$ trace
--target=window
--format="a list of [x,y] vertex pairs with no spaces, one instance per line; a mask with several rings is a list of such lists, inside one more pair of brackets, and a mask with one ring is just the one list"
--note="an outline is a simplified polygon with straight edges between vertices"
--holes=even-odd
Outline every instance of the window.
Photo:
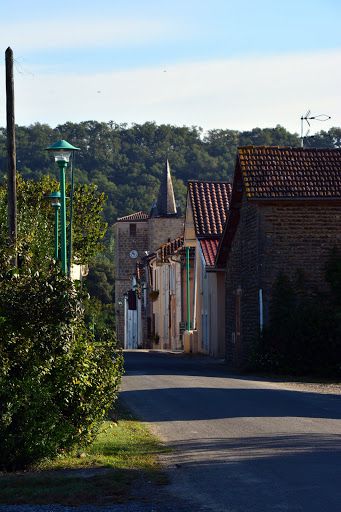
[[129,227],[129,232],[131,237],[135,237],[136,235],[137,230],[136,228],[136,224],[130,224]]

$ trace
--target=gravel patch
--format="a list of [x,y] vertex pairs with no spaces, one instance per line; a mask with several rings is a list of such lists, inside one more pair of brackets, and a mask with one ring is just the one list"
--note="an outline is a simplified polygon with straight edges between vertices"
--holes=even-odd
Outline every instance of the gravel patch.
[[282,389],[286,389],[296,391],[324,394],[330,394],[341,395],[341,384],[321,383],[292,382],[282,381],[274,383],[275,387],[279,387]]

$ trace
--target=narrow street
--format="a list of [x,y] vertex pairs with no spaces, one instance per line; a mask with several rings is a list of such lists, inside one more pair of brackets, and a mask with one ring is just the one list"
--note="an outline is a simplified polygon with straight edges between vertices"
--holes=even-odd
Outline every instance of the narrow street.
[[339,512],[341,508],[341,396],[339,387],[310,384],[301,384],[241,376],[229,373],[221,362],[207,358],[141,351],[127,351],[125,355],[126,371],[120,395],[124,403],[141,419],[149,423],[151,428],[173,451],[161,457],[170,475],[169,495],[189,500],[192,511],[205,510],[229,512],[271,512],[275,511],[306,512]]

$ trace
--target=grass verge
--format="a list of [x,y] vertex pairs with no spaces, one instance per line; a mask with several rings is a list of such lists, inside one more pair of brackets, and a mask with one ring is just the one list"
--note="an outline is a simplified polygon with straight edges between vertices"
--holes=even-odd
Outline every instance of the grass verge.
[[145,488],[146,482],[150,485],[160,485],[168,482],[158,462],[157,455],[167,450],[148,430],[143,424],[139,422],[120,405],[116,412],[117,420],[104,422],[101,431],[93,445],[79,452],[60,456],[54,460],[45,460],[37,466],[28,471],[13,473],[0,473],[0,504],[57,504],[68,505],[121,503],[133,498]]

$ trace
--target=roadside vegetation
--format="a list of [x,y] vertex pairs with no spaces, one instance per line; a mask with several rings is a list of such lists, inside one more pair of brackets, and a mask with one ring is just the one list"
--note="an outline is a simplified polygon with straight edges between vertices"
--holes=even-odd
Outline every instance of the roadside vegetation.
[[331,253],[325,269],[325,277],[326,285],[324,291],[318,290],[307,281],[304,271],[298,270],[295,276],[290,278],[287,274],[280,274],[274,284],[273,297],[270,312],[269,324],[264,331],[262,337],[256,342],[255,349],[250,362],[250,369],[270,372],[285,375],[306,376],[341,380],[341,253],[335,248]]
[[[87,312],[91,303],[85,288],[78,282],[73,282],[60,272],[60,264],[53,260],[53,213],[45,198],[57,185],[53,179],[46,177],[37,182],[20,178],[18,182],[18,233],[17,252],[19,256],[19,267],[13,266],[13,250],[8,245],[7,236],[6,187],[0,187],[0,435],[1,442],[0,457],[0,470],[12,471],[25,469],[48,457],[52,458],[81,446],[87,446],[92,443],[116,398],[123,369],[123,359],[121,351],[117,349],[113,333],[103,328],[95,332]],[[101,214],[104,202],[104,195],[98,193],[93,186],[79,186],[75,192],[74,262],[90,264],[100,247],[106,227]]]
[[119,405],[115,410],[115,419],[103,422],[100,431],[93,444],[87,448],[75,450],[71,453],[60,453],[58,457],[52,460],[45,459],[24,472],[0,473],[0,504],[49,504],[54,503],[64,505],[99,504],[108,504],[120,503],[134,498],[143,485],[144,491],[156,488],[168,482],[157,460],[157,455],[165,451],[165,447],[150,433],[144,425],[137,421]]

